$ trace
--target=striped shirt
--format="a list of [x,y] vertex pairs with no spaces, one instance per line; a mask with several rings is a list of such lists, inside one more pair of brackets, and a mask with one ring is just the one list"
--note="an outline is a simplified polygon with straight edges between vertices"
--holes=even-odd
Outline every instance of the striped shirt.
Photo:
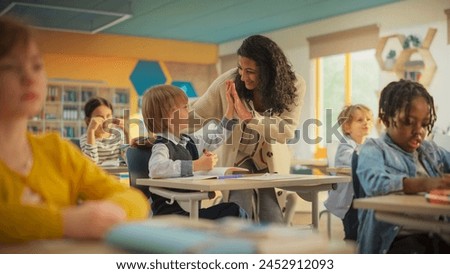
[[120,132],[120,134],[112,134],[107,138],[97,138],[95,144],[87,144],[87,133],[83,134],[80,138],[80,145],[82,152],[90,158],[99,165],[106,161],[118,161],[120,156],[120,148],[123,143],[124,145],[124,135],[123,131],[114,131],[116,132]]

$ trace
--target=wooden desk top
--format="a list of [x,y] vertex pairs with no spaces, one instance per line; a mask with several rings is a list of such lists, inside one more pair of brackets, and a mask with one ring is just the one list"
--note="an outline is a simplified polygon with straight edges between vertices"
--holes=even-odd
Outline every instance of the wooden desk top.
[[316,187],[324,185],[329,185],[337,183],[347,183],[351,181],[351,177],[347,176],[308,175],[295,174],[285,175],[272,174],[264,178],[264,175],[259,175],[253,174],[242,178],[224,179],[210,179],[204,180],[193,177],[162,179],[137,179],[137,184],[155,187],[161,187],[181,189],[203,191],[241,190],[244,189],[274,188],[272,187],[289,189],[299,187],[305,188],[312,187]]
[[293,165],[298,165],[316,167],[324,167],[328,166],[328,161],[326,158],[323,158],[319,159],[293,159],[291,163]]
[[121,166],[113,167],[110,166],[106,167],[100,167],[104,170],[111,174],[127,173],[128,171],[128,167],[126,166]]
[[373,209],[377,211],[380,211],[396,213],[423,214],[421,215],[445,215],[450,216],[450,205],[446,205],[434,204],[427,202],[423,195],[409,195],[391,194],[391,195],[372,197],[368,198],[354,199],[354,208]]
[[[165,216],[159,216],[149,220],[124,224],[133,226],[140,225],[144,227],[151,233],[152,229],[164,227],[187,229],[187,235],[191,235],[189,231],[196,231],[220,235],[226,238],[235,239],[243,238],[254,243],[256,253],[265,254],[312,254],[353,253],[357,250],[353,244],[349,244],[342,241],[331,241],[325,236],[313,231],[300,228],[283,226],[275,224],[262,226],[261,229],[249,223],[239,219],[230,218],[219,221],[207,220],[204,219],[193,222],[185,216],[173,215],[167,215]],[[120,254],[135,253],[130,250],[120,248],[120,244],[114,245],[101,241],[62,239],[54,240],[38,240],[24,243],[8,244],[0,244],[0,254]],[[130,231],[138,234],[129,234],[125,241],[135,242],[134,237],[142,238],[142,230],[133,229],[128,231]],[[144,237],[144,242],[149,243],[155,240],[150,237]],[[150,244],[148,248],[146,253],[153,251]],[[167,233],[168,237],[174,233],[173,229],[172,232]],[[139,247],[134,251],[139,253]],[[156,242],[161,241],[156,238]]]
[[350,167],[329,167],[325,170],[329,173],[334,173],[340,175],[351,175],[351,171],[352,171]]

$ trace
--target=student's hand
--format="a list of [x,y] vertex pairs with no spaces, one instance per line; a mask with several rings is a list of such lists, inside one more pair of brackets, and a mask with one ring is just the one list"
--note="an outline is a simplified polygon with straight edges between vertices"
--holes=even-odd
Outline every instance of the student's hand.
[[119,118],[112,118],[113,121],[111,122],[115,125],[123,130],[124,130],[124,120]]
[[439,189],[450,189],[450,174],[445,174],[441,177],[430,178],[433,179],[433,184],[432,186],[434,190],[434,188]]
[[194,161],[193,162],[193,171],[207,171],[212,169],[217,163],[218,159],[217,155],[211,152],[207,151],[206,151],[202,154],[200,158]]
[[87,130],[90,133],[95,133],[96,130],[100,127],[102,127],[105,120],[101,117],[93,117],[92,119],[91,117]]
[[103,121],[103,125],[102,126],[104,131],[106,132],[110,132],[111,128],[119,128],[123,130],[124,132],[124,121],[123,119],[115,118],[110,118],[108,119]]
[[63,225],[63,233],[65,237],[81,239],[102,239],[111,227],[126,220],[126,213],[121,207],[114,203],[107,201],[88,201],[79,206],[66,208],[62,213]]
[[241,120],[246,121],[252,119],[253,117],[252,113],[249,111],[247,109],[240,99],[235,87],[235,83],[232,81],[228,81],[226,82],[227,86],[227,91],[231,94],[233,102],[234,102],[234,109],[237,115]]
[[434,189],[450,189],[450,175],[445,175],[441,177],[427,177],[407,178],[403,179],[403,187],[405,193],[410,194],[421,192],[429,192]]

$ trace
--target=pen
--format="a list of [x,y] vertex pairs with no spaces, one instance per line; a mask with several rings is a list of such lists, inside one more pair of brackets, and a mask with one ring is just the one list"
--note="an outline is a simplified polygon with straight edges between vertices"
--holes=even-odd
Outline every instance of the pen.
[[239,178],[243,177],[243,174],[235,174],[231,175],[221,175],[216,178],[218,179],[228,179]]

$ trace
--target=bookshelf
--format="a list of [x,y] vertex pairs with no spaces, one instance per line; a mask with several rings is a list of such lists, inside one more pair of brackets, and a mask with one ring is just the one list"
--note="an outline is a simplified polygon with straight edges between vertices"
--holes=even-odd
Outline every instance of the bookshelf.
[[[402,50],[402,46],[405,40],[405,36],[396,34],[397,35],[391,35],[380,38],[376,47],[376,51],[375,56],[379,65],[381,70],[388,71],[392,71],[395,64],[397,53],[400,53]],[[389,57],[387,56],[392,55]]]
[[405,46],[404,44],[407,39],[404,35],[400,35],[398,34],[381,37],[377,45],[375,55],[381,70],[385,71],[394,72],[399,79],[406,79],[418,82],[428,87],[437,69],[435,61],[429,49],[437,30],[434,28],[429,28],[427,33],[420,47],[413,47]]
[[79,138],[86,130],[86,125],[84,119],[84,104],[91,98],[95,96],[104,97],[112,103],[114,111],[113,116],[119,118],[123,118],[125,110],[130,108],[130,92],[128,88],[124,88],[110,87],[101,82],[80,81],[58,80],[50,79],[48,85],[47,98],[44,106],[41,112],[37,115],[31,118],[28,124],[28,130],[36,134],[48,132],[59,132],[63,137],[70,138]]
[[429,48],[437,30],[431,27],[428,31],[426,36],[422,43],[422,47],[404,49],[400,54],[394,68],[394,71],[398,77],[403,79],[407,79],[419,82],[425,86],[429,86],[437,68],[435,61],[429,49]]

